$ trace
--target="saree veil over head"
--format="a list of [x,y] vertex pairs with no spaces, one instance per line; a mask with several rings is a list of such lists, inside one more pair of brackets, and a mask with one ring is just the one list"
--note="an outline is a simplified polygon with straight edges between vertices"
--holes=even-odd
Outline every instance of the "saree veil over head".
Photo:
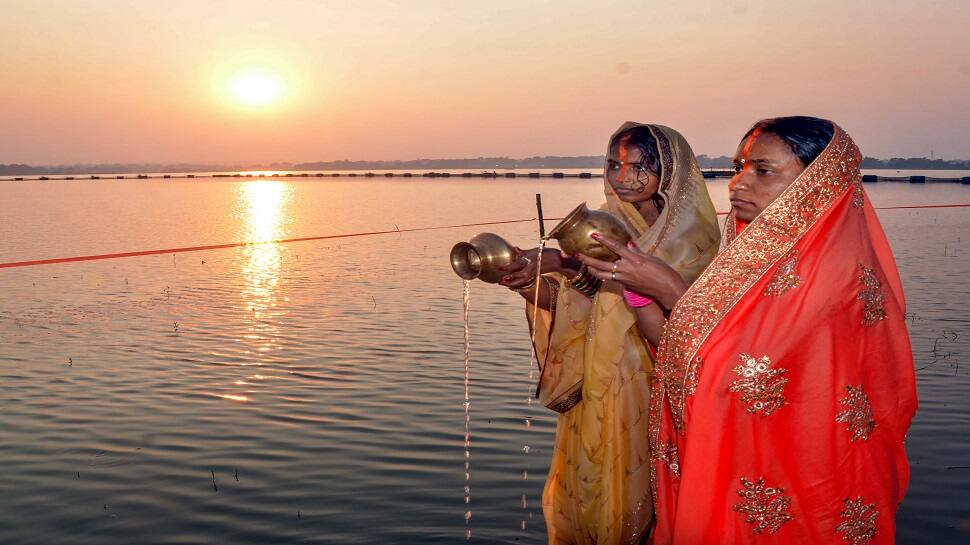
[[[652,356],[637,328],[635,316],[625,303],[620,285],[606,281],[592,300],[570,288],[565,279],[549,274],[555,304],[552,311],[539,310],[536,321],[536,349],[541,369],[537,395],[543,404],[561,414],[557,424],[556,444],[542,501],[551,544],[638,544],[653,517],[649,486],[649,461],[647,421]],[[666,205],[653,226],[648,226],[634,205],[620,201],[605,179],[606,209],[625,222],[640,249],[669,261],[689,283],[695,279],[717,252],[720,237],[715,212],[691,148],[678,132],[658,125],[647,125],[658,145],[660,192]],[[626,122],[609,141],[611,145],[620,133],[639,125]],[[531,317],[533,310],[529,305],[526,313]]]
[[738,543],[894,543],[894,515],[907,487],[908,471],[903,440],[916,406],[914,369],[905,321],[905,302],[896,265],[885,235],[861,184],[859,151],[848,135],[836,126],[831,142],[815,161],[745,228],[730,214],[726,222],[724,248],[673,309],[660,345],[651,406],[651,439],[657,519],[654,544]]

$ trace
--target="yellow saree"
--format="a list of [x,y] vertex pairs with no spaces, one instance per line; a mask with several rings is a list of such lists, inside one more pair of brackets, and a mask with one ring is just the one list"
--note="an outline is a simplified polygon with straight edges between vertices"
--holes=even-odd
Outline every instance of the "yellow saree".
[[[559,413],[554,450],[542,502],[550,545],[612,545],[640,543],[654,515],[649,481],[648,414],[653,357],[636,325],[636,317],[624,302],[621,285],[606,281],[592,300],[572,289],[561,275],[549,275],[546,279],[552,289],[553,311],[539,309],[535,322],[536,348],[541,370],[537,395],[543,404]],[[606,209],[625,221],[639,248],[664,260],[691,283],[716,254],[720,236],[714,209],[691,148],[678,132],[660,125],[647,125],[656,140],[660,165],[660,190],[666,206],[650,227],[632,204],[620,201],[604,177]],[[610,138],[610,146],[621,133],[639,125],[627,122]],[[527,304],[527,315],[531,318],[534,308]]]

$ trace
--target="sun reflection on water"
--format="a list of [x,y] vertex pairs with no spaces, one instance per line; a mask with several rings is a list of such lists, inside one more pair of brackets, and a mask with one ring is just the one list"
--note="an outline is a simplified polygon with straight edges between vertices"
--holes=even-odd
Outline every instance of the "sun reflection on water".
[[[272,363],[272,351],[278,349],[278,323],[280,311],[276,308],[281,286],[281,275],[285,259],[285,249],[273,241],[285,238],[291,219],[287,212],[291,197],[291,187],[284,182],[264,180],[255,181],[239,184],[239,196],[237,214],[240,220],[240,239],[255,243],[241,248],[241,254],[239,291],[241,298],[240,310],[247,326],[235,340],[245,345],[246,361],[234,364],[243,369]],[[245,379],[239,377],[231,383],[231,388],[245,390],[237,394],[218,394],[220,398],[241,402],[251,401],[254,390],[263,376],[248,373]]]
[[225,394],[212,394],[216,397],[233,401],[241,402],[245,402],[249,401],[249,397],[241,395]]
[[[287,184],[274,181],[255,181],[242,184],[242,203],[245,225],[244,240],[256,242],[266,242],[284,238],[286,225],[290,222],[285,213],[291,192]],[[244,247],[246,258],[242,272],[246,283],[244,295],[253,312],[258,312],[275,305],[275,293],[278,286],[282,257],[281,245],[269,243]]]

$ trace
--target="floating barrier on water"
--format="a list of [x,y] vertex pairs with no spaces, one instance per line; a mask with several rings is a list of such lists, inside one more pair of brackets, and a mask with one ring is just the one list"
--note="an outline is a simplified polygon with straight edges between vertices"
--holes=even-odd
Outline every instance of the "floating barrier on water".
[[[246,173],[166,174],[151,175],[141,174],[134,176],[117,175],[112,177],[119,179],[137,178],[136,179],[221,178],[235,177],[260,178],[298,177],[303,178],[316,177],[349,178],[362,177],[371,178],[378,177],[391,178],[398,177],[411,178],[417,176],[428,178],[444,178],[459,177],[464,179],[477,178],[489,179],[494,178],[515,179],[521,177],[532,179],[543,178],[559,179],[572,178],[585,179],[602,178],[602,172],[582,172],[576,173],[556,172],[509,172],[499,173],[495,171],[467,172],[458,173],[433,171],[417,173],[406,172],[402,173],[365,171],[366,172],[339,172],[321,173],[297,172],[260,174]],[[954,177],[936,177],[928,175],[889,176],[866,174],[861,177],[864,183],[889,182],[927,183],[959,183],[970,186],[970,176]],[[83,179],[70,175],[55,177],[44,175],[36,177],[19,176],[8,178],[0,178],[0,181],[34,181]],[[701,171],[705,180],[727,179],[733,177],[735,173],[732,169],[707,169]],[[94,181],[105,177],[93,175],[88,178]]]

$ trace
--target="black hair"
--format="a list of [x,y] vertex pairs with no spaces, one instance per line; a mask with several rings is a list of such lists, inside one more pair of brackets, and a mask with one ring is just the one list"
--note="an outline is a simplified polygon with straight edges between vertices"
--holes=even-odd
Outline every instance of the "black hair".
[[[636,147],[641,153],[641,159],[638,168],[646,170],[660,177],[660,162],[657,142],[648,126],[636,126],[617,134],[611,143],[611,149],[622,141],[628,146]],[[658,211],[662,211],[665,205],[663,198],[658,191],[651,198]]]
[[783,139],[802,164],[807,167],[817,158],[830,142],[834,133],[834,125],[829,121],[815,117],[803,116],[791,116],[787,117],[770,118],[758,122],[746,133],[742,141],[748,138],[754,131],[760,127],[762,133],[772,133]]
[[649,127],[645,126],[637,126],[623,131],[615,136],[611,143],[611,148],[624,140],[627,146],[633,146],[640,150],[642,159],[641,166],[659,176],[659,155],[657,147],[657,143]]

